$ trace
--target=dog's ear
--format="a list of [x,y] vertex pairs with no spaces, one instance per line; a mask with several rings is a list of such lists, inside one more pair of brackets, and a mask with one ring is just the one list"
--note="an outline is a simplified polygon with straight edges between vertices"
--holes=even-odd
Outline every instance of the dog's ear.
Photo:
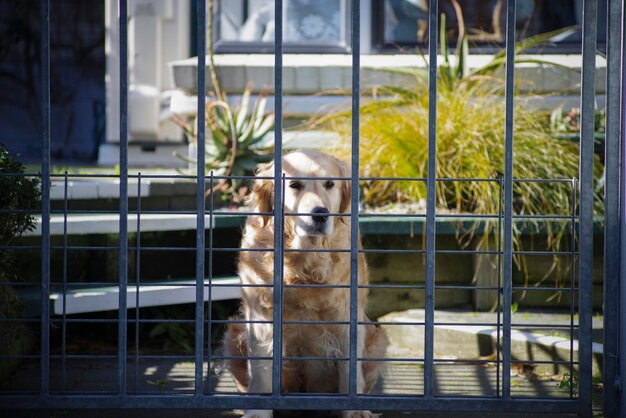
[[[339,213],[344,213],[348,211],[350,207],[352,189],[351,184],[351,180],[340,180],[341,188],[340,187],[341,196],[340,206]],[[345,162],[341,160],[337,160],[340,170],[340,176],[345,178],[351,176],[350,170],[349,166]]]
[[[252,191],[251,200],[252,205],[257,208],[259,212],[266,213],[272,212],[274,209],[274,185],[273,180],[262,177],[273,177],[274,173],[274,165],[272,161],[259,169],[256,175],[258,177],[255,181]],[[271,215],[264,214],[262,216],[263,222],[263,226],[267,225],[272,217]]]

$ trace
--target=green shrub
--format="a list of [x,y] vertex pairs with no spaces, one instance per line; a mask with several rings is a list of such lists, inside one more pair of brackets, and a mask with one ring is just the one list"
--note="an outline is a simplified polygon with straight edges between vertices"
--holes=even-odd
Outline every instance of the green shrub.
[[[476,178],[497,179],[504,175],[504,105],[502,100],[490,94],[477,85],[475,89],[439,90],[437,100],[437,178]],[[361,175],[367,177],[406,177],[423,178],[427,176],[428,162],[428,97],[426,85],[416,83],[416,94],[398,103],[391,97],[364,105],[361,110],[360,142]],[[578,176],[578,143],[554,140],[541,114],[519,104],[515,107],[513,174],[516,179],[570,179]],[[437,206],[460,213],[498,214],[498,182],[441,182],[437,182]],[[527,183],[515,182],[513,189],[516,212],[520,214],[571,214],[571,185],[562,183]],[[426,198],[426,184],[421,182],[372,181],[364,185],[364,198],[366,203],[373,206],[398,201],[418,201]],[[350,120],[339,117],[331,122],[332,127],[341,134],[345,141],[337,145],[337,151],[345,156],[350,154]],[[601,175],[602,167],[598,160],[596,175]]]
[[[436,178],[501,179],[504,173],[505,113],[504,82],[502,78],[503,54],[496,54],[491,62],[479,69],[469,72],[464,67],[467,57],[467,44],[461,41],[456,60],[450,59],[448,50],[443,46],[444,59],[437,72],[437,131]],[[428,79],[425,71],[416,69],[404,71],[415,76],[415,83],[405,86],[381,86],[375,89],[373,97],[362,105],[360,111],[360,175],[364,177],[426,178],[428,169]],[[571,179],[578,176],[578,143],[555,139],[545,112],[536,111],[521,98],[515,98],[513,176],[518,179]],[[486,215],[498,215],[501,205],[500,183],[475,181],[438,181],[436,185],[436,207],[444,212]],[[572,211],[572,183],[554,182],[513,182],[513,208],[516,215],[570,215]],[[378,181],[361,182],[365,205],[378,206],[403,202],[423,202],[426,198],[426,181]],[[321,126],[338,132],[343,139],[332,150],[344,158],[351,154],[351,112],[340,112],[314,120],[310,126]],[[473,227],[458,234],[459,243],[464,246],[473,241],[478,249],[489,249],[489,238],[496,232],[497,221],[476,220]],[[557,252],[562,246],[562,239],[569,227],[567,222],[533,222],[545,230],[547,237],[546,247]],[[536,45],[555,34],[549,33],[518,43],[517,52]],[[521,250],[521,223],[514,223],[513,236],[515,250]],[[600,215],[603,209],[602,196],[598,193],[595,197],[595,212]],[[604,167],[595,155],[595,179],[601,176]],[[537,284],[559,269],[559,257],[555,255],[552,269]],[[515,257],[519,268],[526,272],[524,257]],[[481,236],[474,240],[479,224],[485,225]],[[561,284],[557,273],[557,285]]]
[[[252,106],[251,101],[251,85],[244,91],[241,101],[238,106],[233,106],[225,100],[215,100],[206,105],[206,114],[205,165],[207,172],[214,171],[215,175],[224,176],[237,176],[252,175],[259,165],[270,161],[273,157],[273,141],[271,135],[274,125],[274,114],[266,111],[267,98],[265,93],[260,94]],[[175,116],[174,121],[184,130],[191,142],[197,143],[197,119],[193,125]],[[225,180],[225,184],[234,191],[241,182],[234,180]],[[177,157],[196,165],[198,160],[176,153]]]
[[[22,176],[26,167],[14,157],[5,146],[0,145],[0,210],[4,211],[0,217],[0,241],[5,245],[10,245],[27,230],[32,230],[35,226],[35,219],[32,214],[24,211],[39,211],[40,193],[38,179]],[[12,268],[13,257],[11,251],[4,250],[0,252],[0,280],[5,281],[15,279],[15,273]]]
[[[24,171],[24,166],[9,151],[5,146],[0,145],[0,211],[38,211],[40,199],[39,180],[35,178],[29,178],[21,175]],[[0,251],[0,319],[19,318],[22,313],[22,305],[20,299],[13,287],[1,284],[11,281],[20,280],[14,267],[14,256],[12,250],[4,249]],[[7,354],[22,354],[32,342],[32,336],[22,323],[2,321],[0,325],[0,352]],[[35,219],[31,213],[19,212],[3,212],[0,216],[0,242],[4,245],[14,244],[16,238],[28,230],[32,230],[35,226]],[[11,372],[17,364],[15,360],[6,359],[0,362],[0,378]]]
[[[0,209],[5,211],[10,210],[28,210],[35,211],[39,210],[40,193],[39,190],[39,181],[34,178],[30,178],[22,176],[8,176],[5,174],[23,174],[25,169],[24,165],[15,158],[4,145],[0,145],[0,196]],[[0,240],[4,243],[10,243],[15,237],[19,237],[25,231],[34,229],[35,224],[35,220],[31,213],[5,213],[0,218]],[[0,264],[3,268],[5,264]]]

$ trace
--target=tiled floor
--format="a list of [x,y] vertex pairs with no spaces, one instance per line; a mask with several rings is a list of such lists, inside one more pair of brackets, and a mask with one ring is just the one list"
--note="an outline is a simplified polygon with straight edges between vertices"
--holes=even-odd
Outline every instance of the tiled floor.
[[[194,362],[169,360],[149,360],[141,362],[137,369],[132,362],[128,366],[128,393],[157,394],[175,394],[194,393]],[[62,390],[64,380],[66,392],[116,391],[117,379],[117,364],[113,359],[99,360],[73,360],[67,359],[65,365],[67,370],[62,374],[62,362],[51,362],[51,391],[56,392]],[[495,366],[488,365],[476,364],[436,364],[434,368],[434,389],[437,396],[454,395],[490,397],[495,396],[499,384]],[[421,364],[402,362],[390,362],[386,365],[383,378],[374,390],[375,394],[413,395],[423,395],[424,370]],[[557,378],[546,375],[537,375],[529,371],[518,370],[514,369],[515,374],[511,378],[511,388],[513,396],[530,397],[569,397],[569,391]],[[39,378],[39,366],[33,362],[21,367],[11,380],[5,383],[3,390],[37,390]],[[205,384],[205,390],[222,394],[236,393],[236,388],[230,375],[225,369],[212,367],[211,373]]]

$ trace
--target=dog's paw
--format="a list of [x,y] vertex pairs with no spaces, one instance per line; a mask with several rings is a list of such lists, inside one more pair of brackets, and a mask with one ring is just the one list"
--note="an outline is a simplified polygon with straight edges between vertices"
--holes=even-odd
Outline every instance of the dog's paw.
[[369,411],[343,411],[342,416],[342,418],[377,418],[381,416],[380,414],[375,414]]
[[244,418],[272,418],[273,414],[272,410],[247,410],[243,416],[241,417]]

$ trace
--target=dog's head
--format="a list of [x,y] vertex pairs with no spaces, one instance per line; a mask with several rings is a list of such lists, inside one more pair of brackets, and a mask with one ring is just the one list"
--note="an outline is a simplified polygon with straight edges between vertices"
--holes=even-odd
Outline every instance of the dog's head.
[[[351,185],[349,180],[341,179],[349,176],[349,171],[347,165],[336,158],[318,151],[307,150],[290,153],[283,157],[282,166],[285,177],[284,204],[285,213],[300,214],[299,216],[286,216],[286,222],[293,226],[293,232],[300,237],[311,236],[328,236],[332,234],[335,221],[344,222],[342,217],[328,215],[335,213],[345,213],[350,207]],[[251,196],[252,202],[260,212],[272,212],[274,207],[274,181],[270,179],[256,179]],[[274,164],[270,163],[262,168],[257,174],[258,177],[274,177]],[[263,215],[264,224],[268,225],[271,215]]]

